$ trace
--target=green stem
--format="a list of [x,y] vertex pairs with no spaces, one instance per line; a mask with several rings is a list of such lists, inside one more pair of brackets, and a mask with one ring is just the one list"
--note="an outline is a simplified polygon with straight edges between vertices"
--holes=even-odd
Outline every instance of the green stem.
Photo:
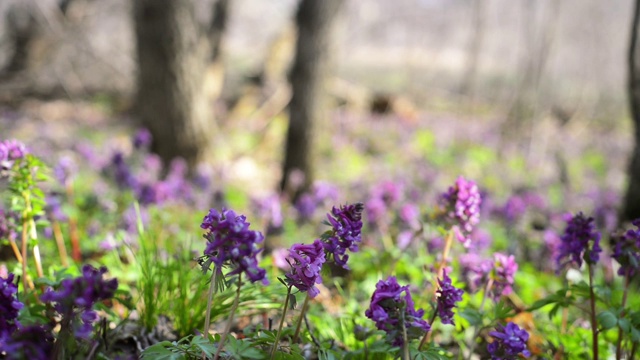
[[286,313],[288,308],[289,299],[291,294],[292,286],[287,287],[287,293],[284,305],[284,307],[281,319],[272,351],[271,352],[270,359],[272,360],[275,358],[275,354],[277,349],[281,334],[285,318]]
[[432,330],[431,332],[431,327],[432,327],[438,312],[438,306],[436,306],[436,308],[429,322],[430,330],[427,332],[426,332],[421,341],[419,345],[418,350],[422,350],[422,348],[426,342],[427,342],[430,337]]
[[[479,313],[482,313],[489,291],[490,291],[494,281],[490,278],[484,291],[483,296],[479,310],[478,309]],[[477,344],[476,339],[479,334],[480,329],[476,324],[474,334],[472,338],[472,343],[470,347],[470,349],[469,356],[466,358],[469,360],[473,355],[473,353]]]
[[238,276],[238,282],[236,295],[234,301],[229,317],[227,325],[218,345],[216,353],[213,360],[218,360],[221,350],[223,349],[226,338],[230,331],[235,313],[237,309],[239,303],[240,293],[242,282],[242,272]]
[[[625,283],[622,301],[622,312],[621,317],[625,316],[624,309],[626,305],[629,284],[630,282],[630,268],[627,268],[625,275]],[[616,349],[616,360],[622,360],[622,346],[623,332],[622,328],[618,325],[618,339]]]
[[212,273],[208,295],[207,299],[208,299],[205,318],[205,323],[203,335],[208,338],[209,329],[210,325],[210,316],[213,298],[213,296],[216,292],[216,285],[218,269],[214,264],[214,268],[212,269]]
[[406,323],[404,314],[406,310],[402,309],[402,328],[403,334],[402,332],[403,337],[403,341],[402,350],[403,351],[402,356],[402,360],[410,360],[410,357],[408,340],[406,328]]
[[598,332],[596,315],[595,300],[595,295],[593,287],[593,269],[591,263],[588,263],[590,293],[591,318],[592,334],[592,342],[593,360],[598,360],[599,356],[598,351]]
[[292,342],[296,344],[298,337],[300,333],[302,321],[305,315],[308,305],[310,298],[308,291],[301,310],[300,316],[298,320],[295,332],[293,338]]

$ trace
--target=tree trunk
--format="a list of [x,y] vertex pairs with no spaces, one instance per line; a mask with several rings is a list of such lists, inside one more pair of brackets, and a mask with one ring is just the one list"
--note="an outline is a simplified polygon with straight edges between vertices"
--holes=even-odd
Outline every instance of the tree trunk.
[[314,125],[323,120],[325,107],[325,85],[330,59],[330,42],[333,24],[343,0],[301,0],[296,16],[296,24],[298,28],[295,57],[290,76],[292,96],[289,108],[289,125],[286,139],[285,156],[282,177],[280,186],[281,190],[288,192],[295,198],[303,191],[308,189],[314,178],[312,162],[312,156],[314,137]]
[[195,18],[194,8],[191,0],[135,0],[134,5],[135,28],[139,68],[138,73],[138,92],[136,102],[136,112],[144,126],[148,128],[153,136],[152,148],[166,163],[175,157],[183,157],[191,168],[201,160],[210,148],[211,130],[213,123],[210,107],[203,89],[204,70],[209,53],[209,45]]
[[630,46],[628,56],[628,85],[631,116],[634,123],[635,131],[635,145],[628,171],[629,175],[628,187],[625,198],[624,207],[622,213],[622,220],[630,220],[640,218],[640,52],[640,48],[638,43],[640,28],[639,24],[640,20],[640,0],[636,0],[635,4],[630,41]]

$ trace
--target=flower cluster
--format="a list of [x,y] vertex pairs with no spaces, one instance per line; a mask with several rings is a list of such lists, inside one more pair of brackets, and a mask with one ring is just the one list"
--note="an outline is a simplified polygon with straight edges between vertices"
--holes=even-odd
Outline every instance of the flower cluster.
[[443,271],[443,280],[438,279],[439,288],[436,293],[437,301],[437,308],[438,314],[443,324],[450,324],[454,325],[453,314],[453,308],[456,307],[456,303],[462,300],[462,295],[464,291],[453,286],[451,280],[447,274]]
[[322,278],[320,274],[322,266],[325,261],[325,255],[323,247],[323,243],[319,240],[315,240],[313,244],[308,245],[298,244],[294,244],[289,251],[289,257],[292,261],[291,266],[291,271],[285,275],[288,284],[296,287],[301,291],[308,291],[309,296],[313,298],[319,294],[319,290],[314,285],[322,283]]
[[600,246],[600,234],[596,231],[593,218],[588,218],[581,212],[568,220],[566,229],[561,238],[561,242],[557,259],[558,268],[561,269],[568,264],[575,263],[580,267],[582,264],[583,260],[591,264],[595,264],[599,259],[599,254],[602,250]]
[[430,330],[430,325],[423,319],[424,311],[420,309],[416,311],[414,305],[408,286],[400,286],[393,275],[386,280],[380,280],[376,285],[376,289],[373,294],[371,300],[370,307],[366,310],[365,315],[376,323],[377,328],[386,332],[389,339],[392,339],[393,346],[401,346],[404,342],[403,325],[407,334],[407,340],[416,339],[420,337]]
[[490,332],[489,335],[493,338],[493,342],[490,343],[487,348],[491,356],[491,359],[502,360],[519,359],[520,355],[527,357],[531,355],[527,348],[527,342],[529,335],[526,330],[520,328],[514,323],[511,322],[506,324],[506,326],[501,326],[495,331]]
[[[107,271],[106,266],[98,269],[86,264],[82,269],[82,276],[76,278],[63,280],[56,291],[50,289],[41,296],[42,301],[54,304],[54,308],[62,317],[63,328],[66,323],[74,331],[76,336],[82,338],[86,338],[90,336],[92,332],[92,324],[97,318],[97,313],[92,309],[95,304],[101,301],[109,299],[113,297],[118,286],[117,279],[104,280],[103,276]],[[77,323],[79,319],[81,323]]]
[[447,221],[450,222],[458,240],[464,243],[465,247],[469,247],[471,242],[470,235],[474,226],[479,223],[481,196],[477,185],[472,181],[460,176],[456,181],[454,186],[450,187],[447,192],[441,195],[440,203],[443,209]]
[[494,298],[498,298],[503,295],[507,295],[511,294],[514,281],[514,277],[517,270],[518,266],[513,255],[508,256],[500,253],[494,253],[494,259],[492,276],[493,282],[492,290],[491,292]]
[[0,142],[0,171],[8,170],[12,167],[15,161],[24,158],[28,152],[24,144],[14,139],[11,139]]
[[205,271],[212,261],[218,270],[227,262],[234,268],[228,275],[233,275],[245,272],[252,282],[261,281],[266,285],[268,281],[266,277],[266,271],[258,266],[257,255],[263,250],[258,248],[257,244],[261,243],[264,239],[263,235],[257,231],[250,230],[245,215],[236,215],[235,211],[223,209],[221,213],[214,209],[210,209],[209,213],[204,218],[200,228],[208,230],[204,236],[208,242],[203,254],[207,261],[204,266]]
[[317,208],[325,205],[329,202],[336,201],[339,195],[338,189],[336,186],[326,182],[314,182],[311,192],[302,194],[295,203],[294,207],[297,211],[298,217],[301,221],[307,221],[311,219]]
[[6,359],[13,360],[21,360],[25,359],[40,360],[44,360],[51,359],[53,349],[54,339],[51,329],[46,326],[38,325],[32,325],[21,328],[16,331],[9,337],[0,339],[0,350],[6,354]]
[[336,264],[348,270],[347,261],[349,257],[346,253],[347,250],[354,252],[358,251],[358,245],[361,241],[362,217],[362,213],[364,206],[361,202],[356,204],[344,205],[339,208],[333,207],[331,213],[327,214],[328,221],[333,228],[329,235],[325,239],[324,247],[327,252],[333,255],[333,258]]
[[618,275],[632,277],[637,273],[640,268],[640,219],[637,219],[632,222],[636,229],[630,229],[619,238],[617,239],[612,258],[613,257],[620,264],[620,268],[618,270]]
[[18,289],[14,282],[14,274],[10,273],[7,278],[0,277],[0,339],[14,332],[18,328],[19,324],[17,319],[19,311],[24,305],[18,301],[16,296]]

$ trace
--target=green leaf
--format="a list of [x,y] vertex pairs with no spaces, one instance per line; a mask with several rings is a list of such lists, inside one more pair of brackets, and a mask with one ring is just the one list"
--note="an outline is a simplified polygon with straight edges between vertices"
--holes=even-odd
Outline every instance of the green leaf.
[[474,309],[468,308],[466,308],[460,312],[459,315],[470,323],[471,326],[477,326],[482,324],[483,317],[481,313],[478,311]]
[[179,353],[169,350],[176,345],[168,341],[164,341],[149,347],[143,351],[141,355],[141,359],[156,360],[180,360],[185,359],[184,354]]
[[618,323],[618,319],[616,315],[612,312],[608,310],[606,310],[597,315],[597,319],[599,324],[606,330],[615,327]]

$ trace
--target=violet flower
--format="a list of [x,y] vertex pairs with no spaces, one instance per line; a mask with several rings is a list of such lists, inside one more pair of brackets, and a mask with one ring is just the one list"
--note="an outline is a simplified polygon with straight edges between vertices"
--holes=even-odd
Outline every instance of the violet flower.
[[14,282],[15,276],[13,273],[9,273],[7,278],[0,277],[0,338],[8,336],[18,329],[20,325],[17,319],[19,311],[25,305],[17,300],[18,287]]
[[489,335],[493,338],[493,342],[488,345],[487,349],[491,355],[491,359],[500,360],[512,360],[519,359],[521,355],[528,358],[531,354],[527,349],[527,342],[529,335],[526,330],[520,328],[514,323],[510,322],[503,326],[499,326],[496,331],[489,332]]
[[472,181],[460,176],[452,187],[445,193],[441,195],[440,203],[445,214],[445,220],[449,222],[459,241],[463,243],[465,247],[469,248],[471,240],[469,236],[473,229],[473,227],[479,223],[481,197],[477,185]]
[[390,276],[387,280],[380,280],[376,285],[376,289],[372,295],[370,306],[365,312],[365,316],[371,319],[375,322],[378,329],[386,332],[388,338],[394,346],[400,346],[404,344],[403,327],[405,328],[408,341],[419,338],[430,330],[430,325],[423,319],[424,311],[420,309],[416,311],[410,293],[409,286],[400,286],[394,276]]
[[362,212],[364,208],[363,203],[356,203],[354,204],[340,206],[340,208],[333,207],[331,213],[327,214],[327,218],[330,224],[334,229],[322,239],[325,240],[324,247],[327,252],[332,255],[336,264],[348,270],[347,261],[349,257],[346,253],[347,250],[354,252],[358,252],[358,245],[361,241],[362,217]]
[[581,212],[568,220],[566,229],[561,238],[561,242],[559,250],[559,254],[556,259],[559,270],[565,266],[574,263],[579,267],[582,265],[583,260],[590,264],[595,264],[599,259],[599,254],[602,250],[600,246],[600,233],[595,230],[594,219],[590,217],[588,218]]
[[234,268],[228,275],[233,275],[245,272],[252,282],[259,281],[266,285],[268,281],[266,277],[266,271],[258,266],[257,256],[262,250],[256,246],[265,239],[261,232],[249,230],[249,224],[244,215],[236,215],[235,211],[223,209],[221,213],[214,209],[210,209],[209,213],[204,217],[201,228],[208,231],[204,236],[208,240],[203,259],[207,259],[202,265],[205,272],[211,263],[215,264],[217,271],[225,264],[229,264]]
[[618,270],[618,275],[623,276],[627,276],[630,278],[637,274],[640,268],[640,219],[637,219],[632,222],[636,229],[630,229],[617,239],[612,257],[620,264],[620,268]]
[[462,295],[464,291],[453,286],[451,280],[445,271],[443,274],[443,280],[438,279],[439,288],[436,292],[437,302],[437,311],[442,323],[455,325],[453,318],[454,314],[452,309],[457,306],[456,303],[462,300]]
[[97,313],[93,310],[93,306],[99,302],[113,297],[118,286],[117,279],[104,280],[103,276],[107,271],[106,267],[97,269],[89,265],[84,265],[82,269],[82,275],[76,278],[63,280],[57,290],[50,289],[41,296],[41,300],[46,303],[53,304],[53,308],[59,313],[61,317],[62,331],[69,329],[73,329],[75,336],[82,338],[88,338],[91,334],[93,329],[92,325],[97,319]]
[[325,255],[322,241],[318,239],[312,244],[307,245],[299,244],[294,244],[289,251],[289,257],[292,261],[290,263],[291,267],[291,271],[285,275],[287,284],[294,286],[302,292],[308,291],[309,296],[314,299],[319,293],[319,289],[314,285],[322,283],[321,268],[325,261]]

